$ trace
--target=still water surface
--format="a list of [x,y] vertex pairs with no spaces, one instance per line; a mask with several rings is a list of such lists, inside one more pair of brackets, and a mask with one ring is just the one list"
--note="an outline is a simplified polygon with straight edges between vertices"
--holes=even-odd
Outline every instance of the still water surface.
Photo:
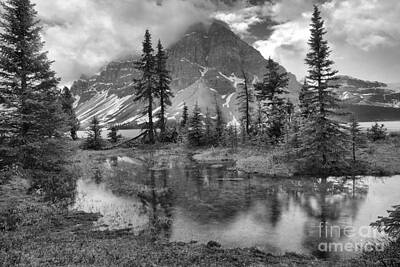
[[[362,244],[374,237],[383,237],[368,226],[380,216],[386,215],[386,211],[399,202],[400,177],[381,178],[367,177],[360,177],[356,179],[336,178],[321,179],[313,178],[281,179],[256,175],[250,175],[232,170],[231,164],[197,164],[188,157],[186,161],[172,159],[150,164],[154,168],[149,168],[149,158],[113,157],[100,162],[101,167],[93,171],[93,177],[86,177],[79,180],[77,197],[73,208],[89,212],[100,212],[103,216],[96,224],[101,229],[119,229],[130,228],[136,231],[144,229],[153,223],[163,226],[162,236],[172,241],[196,241],[204,243],[214,239],[226,247],[248,247],[255,246],[267,252],[275,253],[294,252],[310,254],[325,258],[336,258],[353,257],[357,255],[354,251],[323,253],[317,247],[324,242]],[[321,223],[327,227],[321,229]]]

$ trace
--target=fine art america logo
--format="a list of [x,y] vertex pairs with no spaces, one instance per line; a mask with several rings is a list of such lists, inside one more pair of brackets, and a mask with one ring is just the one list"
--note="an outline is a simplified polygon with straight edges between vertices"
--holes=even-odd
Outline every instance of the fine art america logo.
[[[362,252],[383,251],[385,246],[384,242],[379,241],[379,233],[369,226],[364,226],[357,228],[350,226],[343,227],[331,225],[321,222],[319,226],[319,236],[320,240],[326,240],[326,242],[320,242],[318,246],[318,250],[322,252]],[[360,241],[354,241],[356,237],[356,239]]]

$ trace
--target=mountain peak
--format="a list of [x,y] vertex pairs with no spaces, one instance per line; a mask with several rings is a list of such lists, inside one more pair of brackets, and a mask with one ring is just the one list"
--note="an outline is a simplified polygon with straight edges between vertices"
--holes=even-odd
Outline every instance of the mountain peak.
[[[267,62],[257,50],[234,34],[224,22],[214,20],[208,25],[201,23],[190,26],[187,32],[181,39],[167,49],[169,58],[167,64],[172,76],[171,88],[175,95],[168,113],[169,119],[176,119],[180,116],[183,102],[193,105],[197,102],[204,113],[210,106],[214,111],[215,103],[219,105],[227,121],[237,122],[239,117],[236,99],[237,94],[243,82],[242,72],[243,70],[252,81],[262,80]],[[88,79],[84,82],[75,82],[72,90],[78,97],[76,113],[85,126],[91,117],[97,115],[104,123],[117,123],[122,124],[143,121],[139,114],[142,108],[140,103],[134,103],[133,98],[134,91],[133,80],[138,74],[131,60],[121,61],[112,63],[98,75]],[[289,90],[293,93],[289,96],[295,103],[300,86],[293,75],[289,74],[290,83]]]

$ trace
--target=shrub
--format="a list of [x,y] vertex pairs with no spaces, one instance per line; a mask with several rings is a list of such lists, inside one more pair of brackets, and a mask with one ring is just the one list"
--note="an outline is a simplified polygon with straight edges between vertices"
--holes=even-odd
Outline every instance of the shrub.
[[374,141],[382,140],[386,139],[387,135],[387,130],[382,123],[380,126],[378,123],[375,123],[371,128],[367,129],[367,135],[370,140],[376,142]]
[[398,205],[393,207],[393,210],[388,211],[389,215],[386,217],[379,217],[379,219],[375,222],[370,225],[376,228],[380,231],[384,232],[390,236],[391,237],[397,240],[400,240],[400,205]]
[[172,128],[167,127],[164,134],[162,134],[159,136],[159,140],[162,142],[167,143],[177,143],[179,135],[178,131],[177,131],[176,127],[172,127]]
[[18,227],[22,220],[21,219],[21,215],[15,203],[13,203],[8,206],[1,209],[0,212],[0,231],[15,231]]
[[118,130],[116,126],[113,126],[109,128],[109,132],[110,131],[107,136],[108,136],[110,142],[113,143],[117,143],[122,137],[122,135],[118,134]]

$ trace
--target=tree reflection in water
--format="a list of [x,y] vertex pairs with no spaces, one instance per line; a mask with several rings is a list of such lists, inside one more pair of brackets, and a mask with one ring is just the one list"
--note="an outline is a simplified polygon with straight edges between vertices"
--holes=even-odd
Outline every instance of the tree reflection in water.
[[[232,175],[239,178],[240,174],[223,170],[209,168],[203,172],[203,177],[208,180],[208,184],[200,183],[198,168],[186,173],[186,181],[195,181],[191,185],[185,184],[177,184],[178,191],[190,191],[183,194],[178,194],[176,204],[179,208],[183,209],[185,214],[197,223],[204,225],[213,222],[221,225],[234,221],[237,217],[253,208],[258,203],[263,203],[266,211],[253,213],[254,220],[271,228],[275,228],[279,225],[283,212],[298,206],[307,218],[303,229],[298,229],[292,232],[303,231],[303,237],[302,246],[311,253],[319,257],[332,257],[333,255],[326,255],[318,251],[318,243],[323,242],[336,242],[343,237],[344,228],[352,225],[352,221],[355,217],[368,192],[368,187],[361,180],[342,178],[313,178],[281,179],[269,177],[259,177],[242,174],[244,178],[242,182],[223,182],[215,177],[228,177]],[[327,226],[333,226],[338,232],[331,236],[320,236],[320,231],[324,232]],[[193,189],[196,192],[190,193]]]
[[[153,153],[149,153],[149,155],[145,158],[146,166],[145,166],[148,170],[149,178],[146,184],[146,188],[137,194],[143,205],[143,212],[149,216],[149,229],[153,238],[156,239],[164,238],[169,239],[170,235],[170,230],[172,222],[173,192],[168,186],[169,174],[166,168],[157,169]],[[158,185],[156,180],[159,180]]]
[[[343,233],[347,226],[367,225],[376,218],[370,218],[371,214],[385,209],[385,203],[393,198],[391,187],[368,178],[296,178],[288,179],[243,173],[235,170],[231,170],[232,164],[214,165],[192,162],[189,157],[184,160],[173,160],[166,158],[158,162],[153,161],[160,156],[150,153],[137,159],[118,158],[109,160],[110,169],[105,172],[101,183],[112,181],[111,187],[114,193],[124,196],[132,196],[139,199],[141,214],[146,217],[154,238],[166,238],[172,241],[187,241],[196,240],[200,242],[217,241],[226,246],[239,247],[258,246],[268,252],[279,253],[290,251],[314,254],[315,256],[334,258],[337,254],[319,252],[318,245],[322,242],[348,242]],[[369,192],[369,185],[381,192],[388,192],[391,197],[387,198],[383,195],[370,194],[373,200],[384,200],[382,204],[366,197]],[[369,204],[378,203],[372,213],[363,205],[367,199]],[[325,236],[320,233],[334,226],[334,234]],[[140,212],[136,209],[132,208],[132,212]],[[395,180],[389,180],[395,185]]]
[[[306,224],[303,245],[310,250],[312,254],[320,258],[330,258],[339,257],[338,253],[320,251],[318,248],[319,244],[324,243],[328,244],[337,243],[343,243],[347,241],[347,233],[345,231],[346,227],[351,227],[353,220],[357,215],[360,205],[364,202],[368,192],[368,186],[361,181],[358,181],[353,177],[350,185],[348,178],[340,178],[331,179],[323,178],[313,179],[312,187],[308,188],[307,192],[300,202],[301,206],[308,215],[308,221]],[[350,216],[343,216],[343,213]]]

